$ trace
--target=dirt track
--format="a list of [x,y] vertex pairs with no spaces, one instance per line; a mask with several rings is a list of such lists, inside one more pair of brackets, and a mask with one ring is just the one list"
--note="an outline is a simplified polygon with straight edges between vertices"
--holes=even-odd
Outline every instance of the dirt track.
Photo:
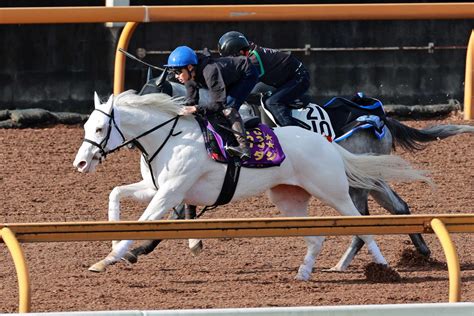
[[[442,250],[434,235],[426,235],[425,239],[432,250],[434,263],[421,266],[399,265],[403,250],[413,248],[407,235],[376,236],[383,253],[402,278],[400,282],[388,283],[367,282],[363,268],[371,261],[365,248],[345,273],[332,273],[321,271],[334,265],[349,243],[350,237],[328,237],[316,264],[312,280],[306,283],[292,280],[305,253],[305,244],[301,238],[218,239],[205,241],[205,251],[198,257],[191,256],[184,240],[165,241],[154,253],[141,258],[136,265],[116,264],[100,275],[86,271],[88,267],[109,253],[110,242],[47,243],[23,244],[30,270],[32,290],[32,312],[55,311],[209,308],[407,303],[420,302],[446,302],[448,298],[448,275]],[[110,156],[96,173],[86,175],[76,172],[72,166],[75,153],[82,141],[83,131],[80,127],[59,126],[42,129],[0,130],[0,153],[1,169],[0,222],[90,221],[107,220],[108,194],[114,186],[139,181],[139,152],[124,150]],[[472,213],[474,198],[474,135],[460,135],[449,139],[436,142],[415,155],[397,152],[419,167],[430,170],[438,188],[435,192],[422,183],[395,185],[396,191],[410,204],[413,214],[450,213]],[[206,213],[205,218],[278,216],[278,213],[265,196],[258,196]],[[16,312],[18,308],[17,283],[14,267],[6,247],[2,245],[0,249],[0,312]],[[474,301],[474,235],[460,234],[454,236],[460,259],[462,272],[462,301]],[[122,205],[122,219],[136,220],[145,206],[126,200]],[[310,207],[311,214],[321,216],[337,215],[334,211],[314,200]],[[440,121],[404,122],[418,128],[435,124],[466,124],[457,118]],[[371,201],[370,206],[373,214],[387,214]]]

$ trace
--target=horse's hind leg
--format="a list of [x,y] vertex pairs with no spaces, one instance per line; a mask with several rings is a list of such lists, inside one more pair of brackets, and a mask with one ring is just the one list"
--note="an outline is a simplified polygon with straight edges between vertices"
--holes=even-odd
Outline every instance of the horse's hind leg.
[[[317,197],[330,206],[337,210],[341,215],[348,216],[359,216],[361,215],[352,201],[348,192],[349,190],[348,184],[346,178],[338,177],[334,171],[332,174],[332,181],[317,185],[319,183],[308,183],[305,187],[313,196]],[[358,237],[362,239],[367,246],[369,251],[372,255],[374,262],[387,265],[387,262],[381,253],[379,248],[371,235],[359,235]]]
[[[303,189],[299,187],[287,185],[280,185],[269,190],[268,195],[272,203],[274,203],[283,216],[296,217],[302,217],[307,215],[307,210],[310,194]],[[304,259],[303,264],[301,264],[295,279],[306,281],[310,278],[313,266],[314,266],[316,258],[320,251],[325,238],[324,236],[306,236],[305,239],[307,246],[307,252]]]
[[[386,191],[370,191],[370,193],[377,203],[392,214],[397,215],[409,215],[410,213],[409,207],[405,201],[394,191],[390,188],[388,184],[384,183],[382,184],[386,189]],[[354,235],[351,244],[339,261],[334,267],[329,270],[334,271],[344,271],[348,267],[355,256],[364,244],[363,240]],[[367,200],[368,191],[364,190],[351,188],[350,193],[353,201],[359,211],[363,215],[369,215]],[[430,251],[421,234],[409,234],[411,239],[416,248],[423,256],[430,256]]]
[[[369,251],[372,255],[373,259],[376,263],[387,265],[387,262],[381,253],[379,248],[371,235],[358,235],[359,238],[363,240],[363,241],[367,246]],[[356,216],[361,214],[357,210],[352,202],[349,198],[346,202],[338,207],[334,206],[335,209],[339,211],[342,215],[349,216]]]
[[[380,205],[392,214],[397,215],[410,215],[409,205],[394,191],[387,185],[388,192],[374,191],[369,192],[375,200]],[[430,256],[431,252],[429,248],[425,242],[421,234],[409,234],[409,236],[419,253],[425,256]]]
[[[346,270],[356,255],[364,245],[364,241],[357,236],[353,236],[351,243],[337,264],[329,270],[332,271],[342,271]],[[369,215],[368,202],[368,190],[350,187],[349,193],[354,204],[362,216],[363,215]]]

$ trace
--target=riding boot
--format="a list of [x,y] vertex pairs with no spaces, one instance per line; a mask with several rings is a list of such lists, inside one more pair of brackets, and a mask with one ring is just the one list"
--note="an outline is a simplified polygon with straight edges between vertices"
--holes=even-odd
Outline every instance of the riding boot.
[[229,122],[239,145],[237,146],[226,146],[226,150],[230,155],[238,157],[242,159],[250,159],[251,155],[244,125],[241,117],[239,113],[236,109],[228,107],[223,110],[224,115]]

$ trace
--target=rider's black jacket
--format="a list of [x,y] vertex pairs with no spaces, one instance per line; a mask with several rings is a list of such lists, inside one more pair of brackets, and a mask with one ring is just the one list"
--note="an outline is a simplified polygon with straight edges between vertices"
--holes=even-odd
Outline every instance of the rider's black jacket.
[[254,66],[258,69],[260,76],[258,80],[268,85],[278,88],[294,77],[296,72],[304,69],[304,67],[300,61],[293,56],[275,49],[261,47],[251,42],[250,49],[250,53],[249,58]]
[[[247,58],[243,56],[235,57],[230,57],[212,58],[198,53],[198,64],[196,67],[196,75],[194,80],[190,80],[185,84],[187,96],[187,104],[196,106],[199,112],[204,113],[211,112],[215,112],[224,108],[226,104],[226,88],[237,83],[243,78],[252,74],[252,65]],[[209,90],[210,104],[199,104],[199,88],[205,88]]]

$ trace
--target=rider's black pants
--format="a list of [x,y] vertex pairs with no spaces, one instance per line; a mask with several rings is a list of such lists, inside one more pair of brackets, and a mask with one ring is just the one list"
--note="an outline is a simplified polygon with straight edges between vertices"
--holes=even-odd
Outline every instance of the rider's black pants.
[[272,114],[279,126],[301,126],[298,120],[296,120],[292,117],[291,112],[293,108],[289,105],[293,102],[304,95],[309,88],[310,82],[309,74],[305,69],[301,69],[296,72],[294,77],[276,90],[265,102],[265,106]]
[[227,87],[227,94],[226,107],[230,107],[235,109],[238,111],[243,102],[245,101],[254,87],[258,81],[258,70],[252,65],[250,65],[248,70],[245,74],[238,82]]

